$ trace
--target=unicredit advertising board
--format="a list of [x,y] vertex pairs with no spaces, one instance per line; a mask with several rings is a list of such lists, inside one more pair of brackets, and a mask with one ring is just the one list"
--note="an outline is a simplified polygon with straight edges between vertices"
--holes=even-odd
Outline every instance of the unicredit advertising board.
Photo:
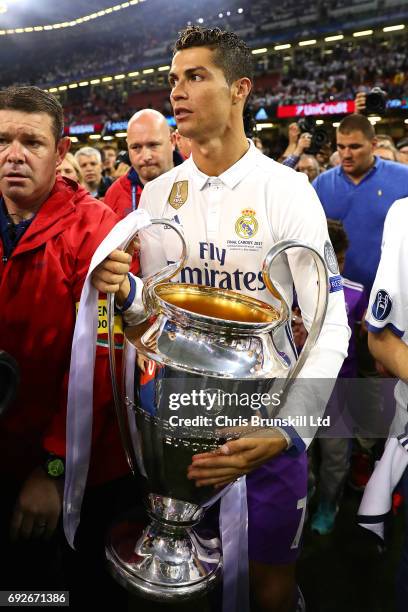
[[300,117],[309,116],[319,116],[336,115],[353,113],[355,109],[355,105],[353,100],[345,101],[322,102],[291,105],[282,105],[278,106],[277,113],[278,118]]

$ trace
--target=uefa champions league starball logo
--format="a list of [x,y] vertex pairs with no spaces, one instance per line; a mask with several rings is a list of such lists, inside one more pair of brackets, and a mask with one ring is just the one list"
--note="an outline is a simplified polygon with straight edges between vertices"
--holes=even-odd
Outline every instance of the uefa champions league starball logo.
[[255,217],[256,213],[253,209],[245,209],[241,211],[243,215],[239,217],[236,222],[235,227],[236,234],[243,239],[249,239],[253,238],[256,234],[259,226],[258,222]]

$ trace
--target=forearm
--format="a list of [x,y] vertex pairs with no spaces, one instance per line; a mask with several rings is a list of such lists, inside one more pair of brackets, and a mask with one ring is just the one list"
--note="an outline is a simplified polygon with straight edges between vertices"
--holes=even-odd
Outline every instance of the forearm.
[[390,372],[395,376],[403,380],[408,381],[408,346],[397,336],[387,328],[379,333],[368,332],[368,343],[370,351],[374,358],[378,361]]

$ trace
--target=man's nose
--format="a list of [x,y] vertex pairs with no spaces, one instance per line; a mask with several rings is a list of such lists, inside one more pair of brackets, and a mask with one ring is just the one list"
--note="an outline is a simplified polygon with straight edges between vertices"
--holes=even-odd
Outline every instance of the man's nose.
[[146,161],[151,159],[152,157],[152,149],[151,151],[150,147],[143,147],[142,154],[143,160],[145,160]]
[[171,99],[172,100],[176,101],[180,99],[186,98],[186,94],[184,86],[179,82],[178,83],[174,85],[171,91],[170,97]]
[[24,157],[24,149],[22,145],[17,141],[13,141],[8,149],[7,156],[7,161],[10,163],[23,163],[25,158]]

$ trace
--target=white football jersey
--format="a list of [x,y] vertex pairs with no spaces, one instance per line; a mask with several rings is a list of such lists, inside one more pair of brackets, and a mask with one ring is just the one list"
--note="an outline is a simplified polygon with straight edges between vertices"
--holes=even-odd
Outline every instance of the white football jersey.
[[[404,198],[395,202],[390,209],[387,215],[384,226],[381,257],[375,280],[372,289],[366,317],[368,329],[375,334],[388,327],[394,333],[406,344],[408,343],[408,198]],[[408,385],[400,380],[396,386],[395,395],[397,402],[402,408],[406,424],[408,421],[406,407],[408,403]],[[396,428],[395,422],[392,429]]]
[[[326,261],[330,278],[330,294],[327,314],[321,334],[302,371],[301,377],[318,379],[327,378],[335,379],[347,353],[349,333],[341,280],[335,255],[329,239],[325,215],[315,192],[304,175],[282,165],[265,156],[250,142],[249,150],[240,160],[218,177],[209,177],[199,170],[191,157],[179,166],[146,184],[138,208],[146,209],[151,217],[172,219],[181,224],[189,249],[188,261],[176,281],[200,284],[238,291],[272,304],[276,302],[263,283],[261,271],[263,262],[270,248],[280,240],[295,239],[312,246],[320,252]],[[281,256],[272,269],[272,279],[278,281],[292,304],[294,285],[306,328],[310,328],[316,303],[317,274],[310,254],[297,247]],[[148,276],[170,262],[177,261],[180,255],[180,239],[170,228],[155,231],[155,239],[142,240],[141,259],[143,275]],[[289,324],[279,340],[280,348],[292,362],[297,358]]]

